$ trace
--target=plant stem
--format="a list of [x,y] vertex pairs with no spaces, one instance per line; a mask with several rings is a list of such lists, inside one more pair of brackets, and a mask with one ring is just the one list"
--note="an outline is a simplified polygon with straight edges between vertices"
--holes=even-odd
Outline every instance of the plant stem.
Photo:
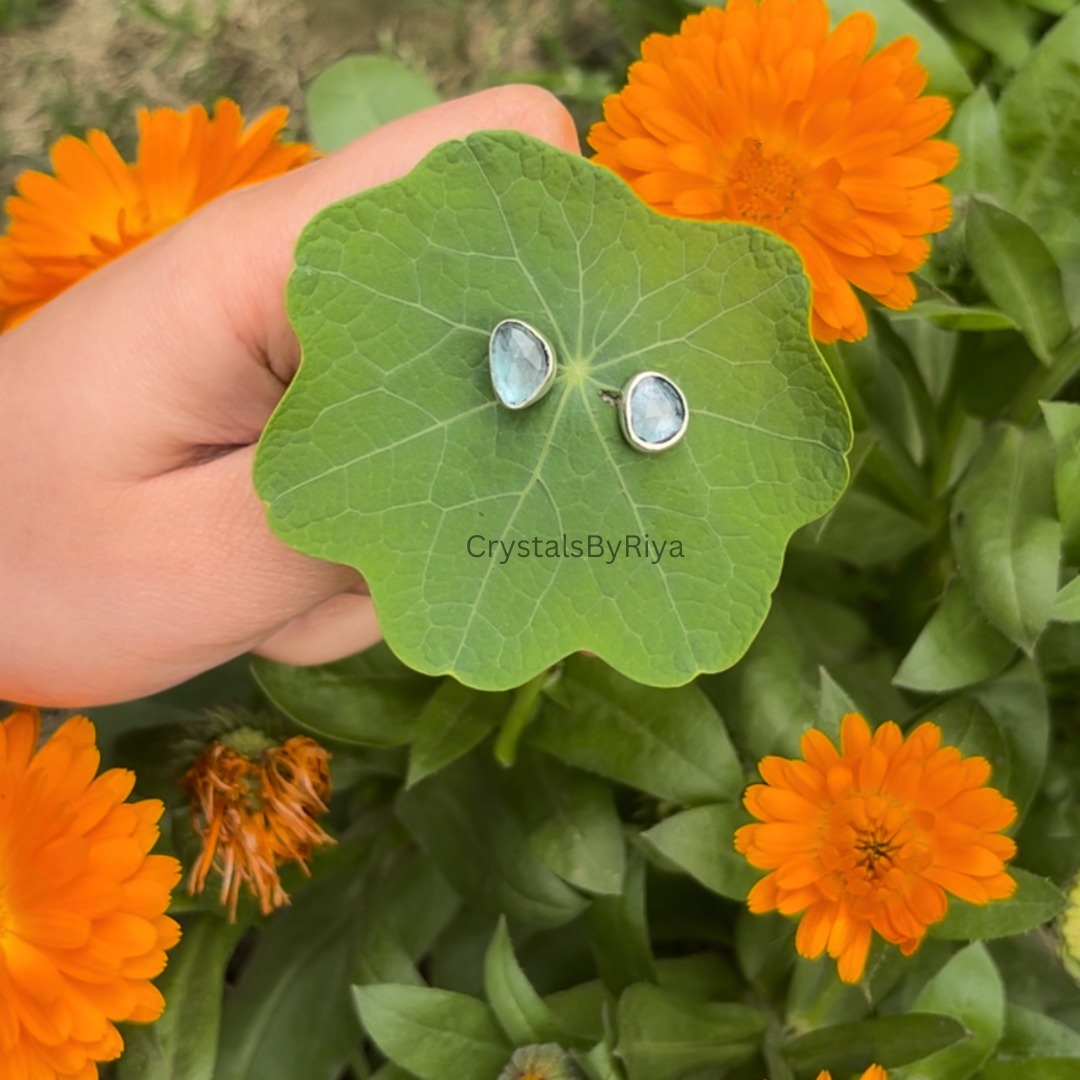
[[494,750],[496,760],[505,767],[510,768],[515,762],[519,740],[525,729],[534,718],[538,710],[539,698],[549,673],[546,669],[528,682],[517,688],[512,704],[501,726]]

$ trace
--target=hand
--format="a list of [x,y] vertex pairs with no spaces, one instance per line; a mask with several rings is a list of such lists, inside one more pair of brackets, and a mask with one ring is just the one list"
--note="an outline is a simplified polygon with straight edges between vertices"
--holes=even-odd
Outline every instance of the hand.
[[356,651],[379,639],[378,625],[362,579],[349,568],[313,560],[284,546],[271,534],[251,480],[254,444],[299,363],[299,346],[285,318],[284,289],[298,232],[321,207],[350,194],[401,176],[440,142],[482,129],[516,129],[577,151],[573,123],[554,97],[534,87],[505,87],[453,101],[385,126],[335,154],[282,177],[222,196],[182,223],[85,278],[0,339],[0,698],[56,706],[84,706],[139,697],[170,686],[248,650],[291,663],[321,663]]

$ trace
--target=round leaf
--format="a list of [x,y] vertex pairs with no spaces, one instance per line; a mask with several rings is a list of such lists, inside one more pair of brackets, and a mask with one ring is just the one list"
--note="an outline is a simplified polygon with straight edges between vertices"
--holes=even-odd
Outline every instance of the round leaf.
[[[256,463],[255,482],[278,536],[311,555],[354,566],[366,576],[387,642],[408,665],[483,689],[516,687],[574,650],[589,649],[639,681],[668,687],[733,664],[762,625],[790,534],[832,507],[846,483],[850,425],[846,408],[808,333],[809,293],[798,256],[783,241],[748,225],[679,221],[652,213],[615,175],[545,144],[514,133],[483,133],[439,147],[406,178],[346,200],[322,212],[301,236],[287,303],[305,354],[301,369],[264,433]],[[492,328],[507,316],[529,322],[555,347],[559,374],[544,400],[519,412],[497,405],[487,368]],[[677,446],[658,454],[639,454],[622,437],[613,398],[633,375],[658,369],[677,382],[690,405],[689,431]]]
[[334,151],[380,125],[437,103],[440,98],[427,79],[390,57],[377,55],[348,56],[322,71],[307,91],[307,110],[314,143],[324,152]]

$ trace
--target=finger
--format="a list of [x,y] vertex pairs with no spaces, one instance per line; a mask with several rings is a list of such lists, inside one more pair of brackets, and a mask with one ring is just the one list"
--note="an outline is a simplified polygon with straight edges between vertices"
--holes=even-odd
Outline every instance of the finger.
[[81,431],[83,453],[104,453],[103,468],[138,460],[139,474],[121,479],[140,479],[199,461],[199,448],[239,446],[255,441],[298,362],[298,345],[285,316],[284,293],[295,243],[303,226],[319,209],[344,196],[401,176],[441,142],[482,129],[513,128],[576,150],[576,136],[569,115],[553,96],[536,87],[502,87],[439,105],[384,126],[331,156],[273,180],[223,196],[186,221],[93,274],[11,332],[13,350],[25,365],[38,362],[62,367],[47,380],[39,366],[34,382],[61,387],[49,406],[58,423],[74,422]]
[[351,594],[343,594],[334,597],[294,620],[261,643],[254,651],[271,660],[294,665],[308,665],[332,662],[360,651],[379,641],[381,636],[370,597]]

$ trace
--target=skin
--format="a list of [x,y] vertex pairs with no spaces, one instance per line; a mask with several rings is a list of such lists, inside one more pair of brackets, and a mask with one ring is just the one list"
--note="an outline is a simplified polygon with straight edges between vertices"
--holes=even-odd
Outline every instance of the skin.
[[136,698],[164,689],[249,650],[292,664],[328,662],[363,648],[380,638],[377,621],[362,579],[351,569],[309,558],[286,547],[271,534],[251,480],[254,443],[299,364],[299,346],[285,318],[284,289],[298,232],[317,211],[339,198],[402,176],[438,143],[482,129],[516,129],[577,152],[577,139],[570,116],[549,93],[532,87],[503,87],[440,105],[381,128],[325,159],[268,182],[228,194],[67,290],[0,341],[0,699],[78,708]]

